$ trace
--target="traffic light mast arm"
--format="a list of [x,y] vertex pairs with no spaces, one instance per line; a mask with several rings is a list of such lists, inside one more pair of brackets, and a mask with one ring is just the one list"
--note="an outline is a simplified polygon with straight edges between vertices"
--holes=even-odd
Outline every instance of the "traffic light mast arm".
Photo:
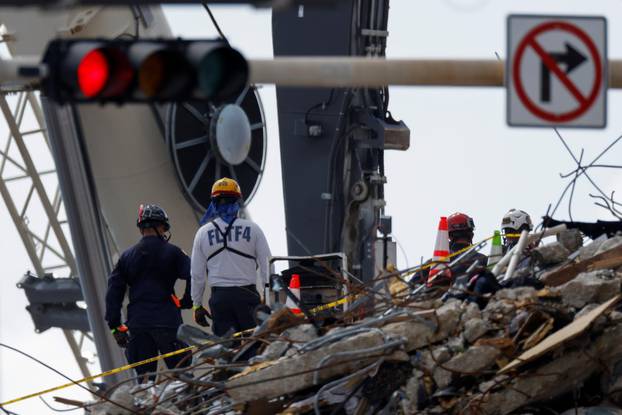
[[[284,58],[250,60],[250,82],[256,84],[272,84],[284,86],[352,87],[357,86],[374,87],[388,85],[436,86],[480,86],[499,87],[504,85],[504,72],[505,62],[497,60],[445,60],[423,59],[380,59],[352,57],[286,57]],[[19,57],[14,59],[0,60],[0,83],[3,87],[36,83],[47,73],[46,69],[36,57]],[[622,60],[609,60],[609,88],[622,88]]]
[[[158,5],[162,4],[162,0],[0,0],[0,6],[35,6],[58,7],[71,7],[83,5],[121,6],[132,5]],[[318,4],[325,5],[330,5],[339,0],[275,0],[271,1],[267,0],[210,0],[210,4],[226,4],[237,5],[239,4],[250,5],[261,8],[273,7],[277,7],[281,8],[302,5],[314,5]],[[205,0],[167,0],[166,3],[183,4],[202,4]]]
[[[358,57],[280,57],[272,59],[264,59],[250,60],[250,82],[257,84],[275,84],[281,86],[316,87],[380,87],[388,85],[500,87],[504,86],[505,72],[505,61],[500,60],[416,59],[390,59]],[[610,88],[622,88],[622,60],[609,60]]]
[[496,60],[437,60],[415,59],[393,59],[358,57],[351,57],[279,57],[274,59],[256,60],[250,61],[251,73],[251,82],[261,84],[276,84],[280,86],[319,87],[380,87],[388,85],[424,85],[447,86],[504,86],[504,63]]
[[46,66],[40,63],[40,58],[35,56],[23,56],[10,59],[0,59],[0,84],[3,90],[10,90],[13,86],[21,90],[24,85],[34,84],[47,75]]

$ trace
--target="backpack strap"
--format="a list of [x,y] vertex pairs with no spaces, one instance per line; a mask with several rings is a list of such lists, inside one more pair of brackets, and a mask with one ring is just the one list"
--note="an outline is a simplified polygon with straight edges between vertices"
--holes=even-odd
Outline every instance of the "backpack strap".
[[256,258],[253,256],[235,249],[228,246],[228,237],[231,231],[232,227],[234,223],[237,218],[233,218],[235,219],[229,224],[224,233],[221,229],[216,222],[215,219],[211,221],[215,228],[218,233],[222,236],[223,240],[223,246],[218,249],[210,255],[207,259],[207,261],[226,250],[234,253],[243,257],[254,260],[257,266],[258,266]]

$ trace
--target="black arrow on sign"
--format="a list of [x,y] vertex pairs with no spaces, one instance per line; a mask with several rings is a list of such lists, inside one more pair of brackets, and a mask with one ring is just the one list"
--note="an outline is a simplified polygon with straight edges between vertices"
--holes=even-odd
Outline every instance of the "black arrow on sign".
[[[566,42],[565,45],[566,50],[563,52],[553,52],[548,54],[558,63],[566,65],[566,74],[570,73],[588,59],[580,52]],[[549,69],[543,61],[541,63],[541,95],[540,100],[543,102],[550,102],[551,98],[551,74]]]

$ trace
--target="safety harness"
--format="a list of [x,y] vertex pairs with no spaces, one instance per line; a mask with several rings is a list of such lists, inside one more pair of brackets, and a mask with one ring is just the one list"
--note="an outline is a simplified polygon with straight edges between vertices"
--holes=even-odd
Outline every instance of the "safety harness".
[[208,256],[207,261],[208,261],[225,250],[229,251],[246,258],[254,260],[257,268],[258,266],[257,259],[253,256],[240,251],[228,246],[228,237],[236,218],[234,218],[229,224],[226,229],[224,234],[221,229],[216,222],[214,218],[211,222],[217,231],[223,238],[223,246],[218,249],[210,255]]

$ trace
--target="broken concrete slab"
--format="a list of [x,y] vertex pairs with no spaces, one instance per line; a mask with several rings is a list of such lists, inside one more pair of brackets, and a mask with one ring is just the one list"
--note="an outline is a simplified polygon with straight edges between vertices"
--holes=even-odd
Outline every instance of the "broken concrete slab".
[[464,326],[463,336],[466,341],[470,343],[474,343],[477,340],[483,336],[492,329],[491,325],[487,321],[480,318],[476,318],[467,321]]
[[461,322],[463,326],[468,321],[474,319],[481,319],[482,315],[478,305],[474,302],[467,302],[463,304],[463,313],[461,317]]
[[531,361],[556,348],[568,341],[580,335],[601,315],[608,309],[614,305],[621,297],[618,295],[565,327],[549,336],[536,346],[522,354],[516,359],[499,371],[500,374],[516,369],[526,363]]
[[453,379],[453,373],[450,371],[441,367],[435,367],[432,376],[436,385],[438,389],[442,389],[448,387],[452,383]]
[[449,349],[452,354],[462,353],[466,350],[467,346],[462,335],[458,336],[449,337],[445,343],[445,346]]
[[601,244],[600,245],[596,251],[594,255],[598,255],[605,252],[620,246],[622,246],[622,236],[615,236],[613,237],[608,239]]
[[283,356],[290,346],[290,342],[278,340],[273,342],[269,344],[263,352],[259,355],[255,357],[253,362],[257,362],[271,360],[275,360]]
[[[598,303],[590,303],[580,309],[580,311],[575,314],[574,319],[575,320],[579,319],[580,318],[589,313],[600,306],[602,304]],[[601,318],[603,317],[605,316],[601,316]]]
[[493,297],[493,299],[498,301],[500,300],[521,301],[529,299],[535,299],[537,296],[537,290],[532,287],[517,287],[515,288],[508,288],[497,291]]
[[567,265],[557,269],[545,272],[540,277],[542,282],[549,286],[557,286],[562,285],[576,277],[580,273],[593,270],[602,269],[614,269],[622,265],[622,245],[620,245],[589,258],[578,262]]
[[434,348],[422,350],[420,353],[420,358],[417,366],[431,373],[435,367],[439,364],[443,364],[452,358],[452,354],[450,350],[447,346],[439,346]]
[[[351,372],[370,364],[379,358],[365,358],[365,353],[355,359],[355,354],[348,358],[330,360],[331,366],[315,371],[319,363],[329,356],[337,356],[341,353],[348,353],[383,346],[385,337],[376,331],[351,336],[309,352],[294,356],[282,358],[271,366],[231,379],[226,385],[227,393],[238,402],[247,402],[255,399],[281,396],[313,385],[314,375],[320,382],[342,373]],[[455,332],[461,317],[461,302],[452,302],[442,306],[437,310],[433,320],[414,315],[413,320],[387,324],[382,329],[386,336],[395,339],[403,339],[405,351],[410,351],[444,339]]]
[[583,246],[583,237],[581,233],[578,229],[568,229],[561,232],[557,235],[557,241],[560,243],[571,253],[575,252]]
[[451,371],[468,375],[481,375],[481,371],[491,368],[495,363],[497,359],[501,354],[500,350],[494,347],[485,345],[481,345],[477,346],[472,346],[464,352],[454,357],[442,366]]
[[414,370],[412,375],[403,389],[404,391],[405,399],[401,406],[401,408],[405,415],[413,415],[417,413],[417,408],[419,403],[420,395],[420,389],[423,388],[422,382],[423,382],[424,373],[418,370]]
[[597,271],[582,273],[572,280],[556,289],[561,294],[564,303],[576,308],[581,308],[590,303],[601,303],[608,300],[616,295],[620,293],[621,281],[616,275],[614,271],[608,270],[597,270]]
[[532,257],[536,262],[539,265],[543,267],[554,265],[566,261],[571,252],[562,244],[559,242],[552,243],[535,248],[532,252]]
[[503,300],[499,301],[493,301],[491,300],[483,311],[482,314],[482,318],[490,322],[498,323],[505,326],[509,324],[514,315],[516,310],[516,305],[512,302]]
[[[366,358],[364,354],[358,355],[353,354],[347,358],[337,358],[340,354],[382,346],[385,342],[382,334],[376,331],[369,332],[352,336],[303,354],[281,359],[270,366],[247,374],[231,378],[225,385],[227,393],[235,400],[239,402],[246,402],[262,398],[271,398],[287,394],[313,385],[316,372],[319,383],[341,373],[351,373],[378,360],[378,357]],[[336,356],[334,360],[324,361],[332,356]],[[326,367],[324,369],[316,370],[321,367]]]
[[433,370],[433,378],[438,388],[442,389],[446,388],[459,377],[464,376],[481,376],[483,371],[493,367],[501,354],[501,352],[498,348],[486,345],[478,345],[470,348],[454,357],[444,364],[440,364]]
[[394,336],[403,338],[407,340],[406,349],[408,351],[418,349],[445,339],[450,336],[455,335],[459,326],[462,308],[459,301],[452,301],[439,308],[434,314],[433,318],[427,319],[420,318],[411,322],[391,323],[384,327],[384,331]]
[[622,358],[622,348],[618,346],[622,341],[622,325],[617,325],[606,330],[586,348],[580,350],[568,351],[551,361],[530,372],[522,374],[507,384],[503,386],[502,390],[485,395],[481,394],[473,397],[468,406],[475,408],[488,415],[505,415],[521,407],[534,402],[545,401],[571,391],[579,384],[594,374],[602,370],[603,365],[609,366]]
[[622,312],[614,310],[608,316],[610,321],[615,324],[622,322]]
[[312,324],[302,324],[295,327],[290,328],[286,330],[282,333],[282,337],[294,343],[306,343],[317,338],[318,337],[317,330]]
[[579,260],[584,261],[588,259],[593,257],[602,244],[609,238],[604,234],[595,239],[588,244],[580,248],[579,255]]

